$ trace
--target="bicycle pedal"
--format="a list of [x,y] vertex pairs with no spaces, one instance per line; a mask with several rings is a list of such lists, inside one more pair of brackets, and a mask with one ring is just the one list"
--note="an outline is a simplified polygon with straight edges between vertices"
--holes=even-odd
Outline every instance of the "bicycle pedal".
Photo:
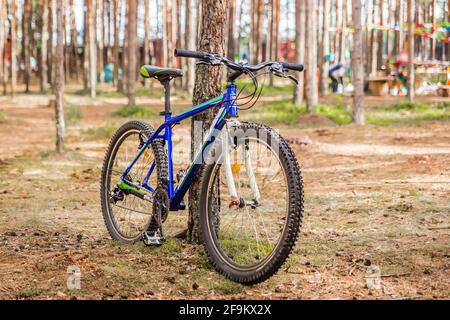
[[165,238],[157,235],[155,232],[145,232],[143,235],[143,241],[146,246],[161,246],[165,240]]

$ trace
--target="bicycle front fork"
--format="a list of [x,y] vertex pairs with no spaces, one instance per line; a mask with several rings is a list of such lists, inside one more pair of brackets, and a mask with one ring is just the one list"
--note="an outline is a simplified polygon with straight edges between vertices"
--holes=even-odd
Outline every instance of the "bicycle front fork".
[[[260,194],[253,168],[251,153],[247,144],[244,145],[242,152],[243,152],[242,157],[245,163],[245,168],[249,184],[251,188],[253,197],[252,201],[247,201],[239,196],[236,189],[233,173],[239,173],[241,169],[241,163],[238,161],[232,165],[231,154],[236,147],[234,143],[233,138],[227,124],[225,135],[222,140],[222,145],[223,163],[225,174],[225,178],[230,198],[230,202],[229,207],[241,207],[249,206],[255,208],[259,206],[260,200]],[[236,122],[233,126],[236,127]]]

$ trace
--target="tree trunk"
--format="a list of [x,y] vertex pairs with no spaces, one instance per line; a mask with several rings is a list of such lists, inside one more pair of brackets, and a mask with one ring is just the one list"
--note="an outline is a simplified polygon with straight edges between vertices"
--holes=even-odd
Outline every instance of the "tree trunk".
[[[296,50],[296,62],[304,64],[305,50],[306,25],[305,23],[306,17],[305,6],[305,2],[302,0],[296,0],[296,44],[295,42]],[[299,105],[303,102],[304,94],[304,73],[302,72],[297,74],[297,78],[299,82],[298,86],[295,87],[294,98],[295,104]],[[327,1],[329,4],[329,0],[324,0]]]
[[377,33],[376,29],[375,28],[376,21],[377,5],[376,0],[373,0],[372,5],[372,23],[374,26],[371,32],[371,68],[370,75],[372,76],[376,76],[377,66],[377,59],[378,55],[377,54],[378,50]]
[[[148,0],[144,0],[144,59],[143,61],[145,65],[149,65],[150,63],[150,39],[149,35],[150,31],[150,13],[149,2]],[[149,88],[150,81],[147,79],[144,80],[145,87]]]
[[136,82],[137,48],[137,0],[128,0],[128,19],[127,30],[128,46],[127,48],[128,64],[127,68],[128,72],[127,81],[128,107],[134,107],[136,104],[135,89],[136,91]]
[[118,18],[117,20],[119,12],[118,8],[119,4],[119,0],[113,0],[113,22],[114,44],[113,52],[114,60],[114,70],[113,81],[116,86],[118,86],[119,80],[119,39]]
[[329,13],[331,9],[330,0],[323,0],[323,22],[322,45],[321,59],[320,87],[320,91],[323,96],[328,95],[329,91],[329,81],[328,77],[329,67],[329,63],[327,59],[326,60],[326,55],[330,53],[330,49],[329,45],[330,43],[329,30],[329,26],[330,18]]
[[312,114],[314,107],[318,104],[317,87],[317,36],[316,38],[317,30],[317,0],[307,0],[306,14],[307,18],[307,26],[309,26],[309,30],[306,33],[306,92],[307,112]]
[[[433,36],[431,40],[431,60],[436,60],[436,31],[435,33],[431,35]],[[436,0],[432,0],[431,4],[432,16],[432,24],[434,29],[436,26],[437,17],[435,16],[437,15],[436,12],[437,7],[436,6]]]
[[29,93],[29,89],[31,73],[31,67],[30,60],[31,56],[30,52],[31,48],[31,33],[32,11],[32,0],[24,0],[24,12],[22,24],[23,24],[23,49],[22,47],[24,63],[25,68],[24,73],[25,93]]
[[90,96],[94,99],[96,96],[97,72],[96,67],[97,69],[96,36],[96,26],[95,22],[96,10],[96,0],[87,0],[88,24],[88,39],[89,61],[89,82]]
[[79,74],[78,70],[79,70],[78,48],[78,41],[76,25],[76,11],[75,7],[74,0],[70,0],[71,16],[71,44],[72,60],[73,62],[72,67],[74,68],[75,78],[78,82],[79,78]]
[[339,54],[340,58],[340,63],[345,64],[345,58],[346,42],[347,32],[346,34],[347,18],[347,1],[342,1],[342,25],[341,23],[342,29],[340,41],[340,50]]
[[56,11],[56,21],[57,39],[55,63],[55,87],[54,85],[56,104],[55,102],[56,120],[56,151],[60,154],[64,152],[64,133],[65,129],[64,110],[64,62],[64,39],[63,16],[63,0],[57,0]]
[[47,53],[48,35],[48,17],[49,13],[48,6],[48,0],[43,0],[41,4],[41,44],[40,67],[39,71],[40,85],[40,92],[45,93],[48,80],[47,67],[48,69],[47,62],[47,57],[48,51]]
[[98,47],[98,52],[97,71],[97,75],[100,83],[104,83],[104,0],[97,0],[98,1],[99,19],[99,28],[95,22],[95,30],[99,29],[97,33],[98,37],[97,41]]
[[[3,89],[3,94],[6,95],[7,93],[7,86],[9,74],[9,67],[4,60],[3,67],[3,75],[2,79]],[[4,21],[7,20],[8,14],[8,7],[7,2],[8,1],[4,0],[4,4],[3,8],[2,13],[1,13],[4,20]],[[6,54],[6,53],[4,50],[3,55],[4,58]],[[4,40],[6,44],[6,37],[5,36]]]
[[392,54],[391,33],[390,29],[394,22],[393,19],[394,15],[393,14],[393,10],[392,1],[394,0],[388,0],[388,25],[389,27],[387,31],[386,32],[386,50],[388,61]]
[[[384,31],[380,29],[379,31],[378,29],[377,40],[378,44],[377,61],[377,70],[381,70],[382,64],[383,66],[384,45]],[[378,12],[379,20],[378,24],[380,27],[385,25],[383,19],[384,0],[378,0],[379,2],[379,7]]]
[[229,1],[228,22],[228,45],[227,56],[228,58],[233,60],[234,62],[236,48],[235,47],[235,28],[236,22],[235,24],[236,12],[236,0],[231,0]]
[[[187,7],[188,14],[190,18],[189,19],[189,27],[187,31],[187,38],[186,45],[188,50],[196,50],[197,46],[197,35],[198,5],[198,0],[188,0]],[[195,59],[187,59],[187,70],[188,68],[187,77],[188,81],[187,82],[187,89],[190,94],[193,94],[194,87],[195,81]]]
[[4,71],[5,73],[4,67],[5,61],[4,57],[5,47],[5,22],[4,24],[5,19],[4,10],[5,6],[7,6],[7,2],[4,0],[0,0],[0,81],[4,88]]
[[[223,23],[227,16],[228,0],[201,0],[202,10],[200,29],[200,38],[198,50],[216,53],[224,56],[225,29]],[[222,67],[197,66],[196,77],[193,100],[194,105],[215,97],[221,94],[222,88],[221,82],[222,76]],[[195,181],[192,185],[189,192],[189,211],[187,240],[196,244],[200,239],[199,220],[199,181]],[[203,140],[199,137],[195,137],[195,123],[201,120],[203,127],[203,131],[209,127],[215,111],[213,108],[192,119],[192,131],[191,156],[193,157],[196,150],[195,141]]]
[[362,31],[362,15],[361,0],[353,0],[352,15],[354,23],[354,39],[352,57],[353,80],[354,90],[353,112],[352,117],[354,122],[361,125],[365,125],[365,120],[363,104],[364,96],[364,72],[362,52],[362,44],[363,40]]
[[396,15],[396,22],[399,24],[400,30],[395,32],[395,50],[394,52],[396,56],[400,55],[403,48],[403,32],[402,28],[403,24],[403,17],[402,13],[403,9],[402,1],[396,1],[396,11],[395,9]]
[[10,24],[11,32],[11,94],[13,98],[15,97],[17,84],[17,9],[17,5],[16,1],[11,1],[11,20]]
[[408,34],[408,96],[410,101],[414,101],[414,97],[415,89],[414,90],[415,83],[415,79],[414,72],[415,74],[414,63],[414,32],[411,32],[411,30],[414,30],[415,23],[414,22],[414,13],[415,9],[414,4],[414,0],[408,0],[408,28],[410,32]]

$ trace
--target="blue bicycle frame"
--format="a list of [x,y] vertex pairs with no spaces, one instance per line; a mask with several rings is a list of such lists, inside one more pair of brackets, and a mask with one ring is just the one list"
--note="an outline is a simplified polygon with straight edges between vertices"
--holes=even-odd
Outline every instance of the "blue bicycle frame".
[[[170,211],[185,210],[183,199],[189,189],[203,162],[203,155],[207,154],[209,145],[210,147],[223,128],[228,117],[237,117],[238,111],[236,100],[236,87],[234,83],[230,83],[227,87],[226,93],[218,97],[205,102],[177,116],[172,116],[170,112],[165,114],[165,121],[148,139],[135,158],[122,175],[121,180],[124,181],[136,163],[155,139],[163,139],[167,146],[168,164],[168,188],[167,192],[170,200]],[[209,130],[203,144],[195,156],[189,168],[177,187],[175,187],[173,162],[173,154],[172,131],[174,126],[187,119],[195,116],[211,108],[218,108],[219,110]],[[139,188],[142,187],[151,193],[155,193],[155,186],[150,186],[148,182],[156,166],[156,159],[152,164],[146,176],[139,186],[134,186]]]

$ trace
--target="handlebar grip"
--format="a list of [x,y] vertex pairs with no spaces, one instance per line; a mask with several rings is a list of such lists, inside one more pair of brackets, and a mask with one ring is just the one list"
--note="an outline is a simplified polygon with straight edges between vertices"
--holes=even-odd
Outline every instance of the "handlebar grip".
[[175,49],[175,51],[174,53],[176,57],[182,57],[200,59],[205,59],[207,53],[205,52],[198,51],[194,51],[179,49]]
[[294,70],[292,71],[297,71],[301,72],[304,71],[304,65],[302,64],[295,64],[283,62],[282,65],[285,69]]

